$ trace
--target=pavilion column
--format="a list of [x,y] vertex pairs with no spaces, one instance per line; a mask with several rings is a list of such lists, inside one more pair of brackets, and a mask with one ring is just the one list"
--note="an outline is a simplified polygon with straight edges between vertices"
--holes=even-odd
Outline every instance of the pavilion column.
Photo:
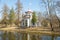
[[27,27],[29,27],[29,19],[27,19]]

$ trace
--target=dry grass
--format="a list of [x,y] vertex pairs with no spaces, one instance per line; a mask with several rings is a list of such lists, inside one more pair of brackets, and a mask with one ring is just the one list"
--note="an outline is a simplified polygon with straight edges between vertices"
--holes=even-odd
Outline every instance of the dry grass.
[[[13,31],[14,33],[14,31],[18,32],[22,32],[31,33],[36,33],[40,34],[38,33],[44,34],[55,35],[60,35],[60,32],[54,32],[49,30],[48,32],[47,30],[40,28],[35,27],[37,28],[31,28],[21,29],[17,29],[17,27],[7,27],[5,28],[0,28],[0,30],[7,31]],[[44,30],[45,30],[45,31],[44,32]]]

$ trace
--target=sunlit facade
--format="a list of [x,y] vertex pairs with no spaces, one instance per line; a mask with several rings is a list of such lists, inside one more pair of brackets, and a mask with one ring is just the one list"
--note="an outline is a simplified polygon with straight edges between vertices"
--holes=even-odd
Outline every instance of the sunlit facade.
[[29,10],[26,12],[25,13],[22,18],[21,25],[21,26],[25,27],[24,26],[28,27],[32,25],[31,21],[32,19],[32,15],[33,11]]

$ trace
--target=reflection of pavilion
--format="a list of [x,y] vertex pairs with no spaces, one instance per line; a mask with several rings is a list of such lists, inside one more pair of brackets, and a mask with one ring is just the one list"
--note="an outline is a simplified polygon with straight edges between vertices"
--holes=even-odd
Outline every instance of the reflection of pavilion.
[[26,14],[22,16],[22,19],[21,26],[24,26],[22,27],[27,26],[28,27],[32,25],[31,21],[32,17],[32,12],[33,11],[29,10],[28,11],[24,13]]

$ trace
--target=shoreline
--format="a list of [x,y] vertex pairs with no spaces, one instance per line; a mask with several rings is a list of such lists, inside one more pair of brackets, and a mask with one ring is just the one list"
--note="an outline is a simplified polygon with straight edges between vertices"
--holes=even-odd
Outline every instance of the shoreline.
[[17,27],[9,27],[5,28],[0,28],[0,31],[4,31],[11,32],[16,32],[27,33],[31,33],[36,34],[34,33],[38,34],[42,34],[51,35],[60,36],[60,32],[48,31],[38,30],[34,30],[34,28],[30,29],[29,28],[25,29],[17,29]]

